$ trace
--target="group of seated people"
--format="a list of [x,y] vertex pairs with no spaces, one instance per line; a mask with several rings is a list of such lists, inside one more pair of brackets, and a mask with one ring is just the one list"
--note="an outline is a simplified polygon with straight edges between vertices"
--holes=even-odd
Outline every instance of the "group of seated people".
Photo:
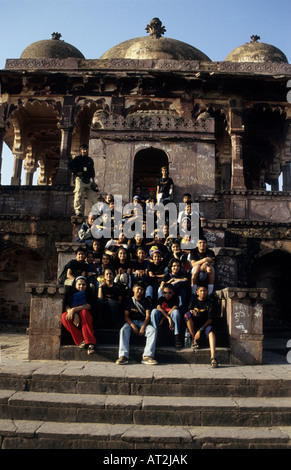
[[167,324],[173,333],[175,348],[183,348],[182,334],[187,327],[191,337],[193,350],[199,348],[204,335],[209,339],[212,367],[218,367],[215,355],[215,337],[213,324],[216,314],[216,301],[213,291],[215,276],[214,266],[215,258],[214,251],[208,248],[206,239],[201,230],[195,247],[184,250],[182,234],[175,238],[170,235],[166,224],[163,238],[155,231],[152,238],[146,238],[146,227],[143,227],[144,232],[131,239],[126,239],[121,229],[118,239],[93,238],[91,228],[97,214],[89,214],[87,221],[79,229],[77,241],[83,244],[76,250],[75,258],[66,265],[64,284],[68,286],[64,312],[61,318],[62,324],[71,334],[75,344],[87,350],[87,354],[94,354],[96,343],[96,330],[104,328],[120,329],[119,352],[117,364],[127,364],[129,360],[129,344],[131,333],[147,337],[142,359],[143,364],[157,364],[155,352],[158,333],[163,323]]

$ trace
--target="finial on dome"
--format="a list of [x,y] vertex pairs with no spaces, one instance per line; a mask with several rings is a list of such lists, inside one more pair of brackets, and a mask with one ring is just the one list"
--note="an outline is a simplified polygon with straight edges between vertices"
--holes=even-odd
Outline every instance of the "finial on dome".
[[146,27],[145,30],[149,33],[151,37],[156,38],[160,38],[166,31],[166,30],[159,18],[153,18],[150,22]]
[[53,32],[52,35],[52,39],[55,40],[60,40],[61,36],[62,37],[61,33],[55,32]]
[[258,42],[259,39],[260,41],[260,36],[256,35],[253,35],[250,37],[251,41],[250,41],[251,43]]

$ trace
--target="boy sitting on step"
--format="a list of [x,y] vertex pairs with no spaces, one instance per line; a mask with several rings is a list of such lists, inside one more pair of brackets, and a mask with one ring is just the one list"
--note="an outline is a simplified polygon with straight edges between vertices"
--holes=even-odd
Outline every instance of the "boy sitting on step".
[[192,349],[199,349],[200,345],[200,341],[205,334],[208,339],[211,353],[211,366],[215,369],[218,365],[215,355],[215,347],[216,341],[213,324],[216,314],[216,307],[214,299],[208,296],[208,290],[206,286],[202,285],[197,287],[196,294],[192,294],[189,311],[185,313],[184,317],[192,339]]

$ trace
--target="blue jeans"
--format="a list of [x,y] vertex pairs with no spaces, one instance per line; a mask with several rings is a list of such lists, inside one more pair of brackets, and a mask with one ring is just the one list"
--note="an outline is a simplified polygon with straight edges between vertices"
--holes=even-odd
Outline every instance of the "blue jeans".
[[[156,346],[157,334],[157,330],[151,325],[147,325],[145,329],[146,344],[143,352],[143,356],[149,356],[154,358]],[[132,330],[131,326],[126,322],[120,330],[119,341],[119,357],[124,356],[129,358],[129,343]],[[139,320],[134,320],[132,321],[139,329],[143,325],[143,321]]]
[[[177,308],[171,312],[170,316],[173,321],[174,325],[174,334],[176,335],[180,334],[180,325],[181,323],[180,312]],[[151,322],[153,326],[156,330],[158,330],[158,326],[162,316],[162,313],[157,309],[153,309],[151,313]]]

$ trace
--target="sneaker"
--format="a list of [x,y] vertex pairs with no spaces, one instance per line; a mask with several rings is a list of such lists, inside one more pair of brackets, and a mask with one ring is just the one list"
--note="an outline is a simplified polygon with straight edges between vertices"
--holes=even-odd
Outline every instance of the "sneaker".
[[128,364],[129,362],[128,358],[124,356],[119,357],[116,361],[116,364],[121,365]]
[[159,363],[153,358],[149,356],[143,356],[142,359],[141,363],[143,364],[156,365]]

